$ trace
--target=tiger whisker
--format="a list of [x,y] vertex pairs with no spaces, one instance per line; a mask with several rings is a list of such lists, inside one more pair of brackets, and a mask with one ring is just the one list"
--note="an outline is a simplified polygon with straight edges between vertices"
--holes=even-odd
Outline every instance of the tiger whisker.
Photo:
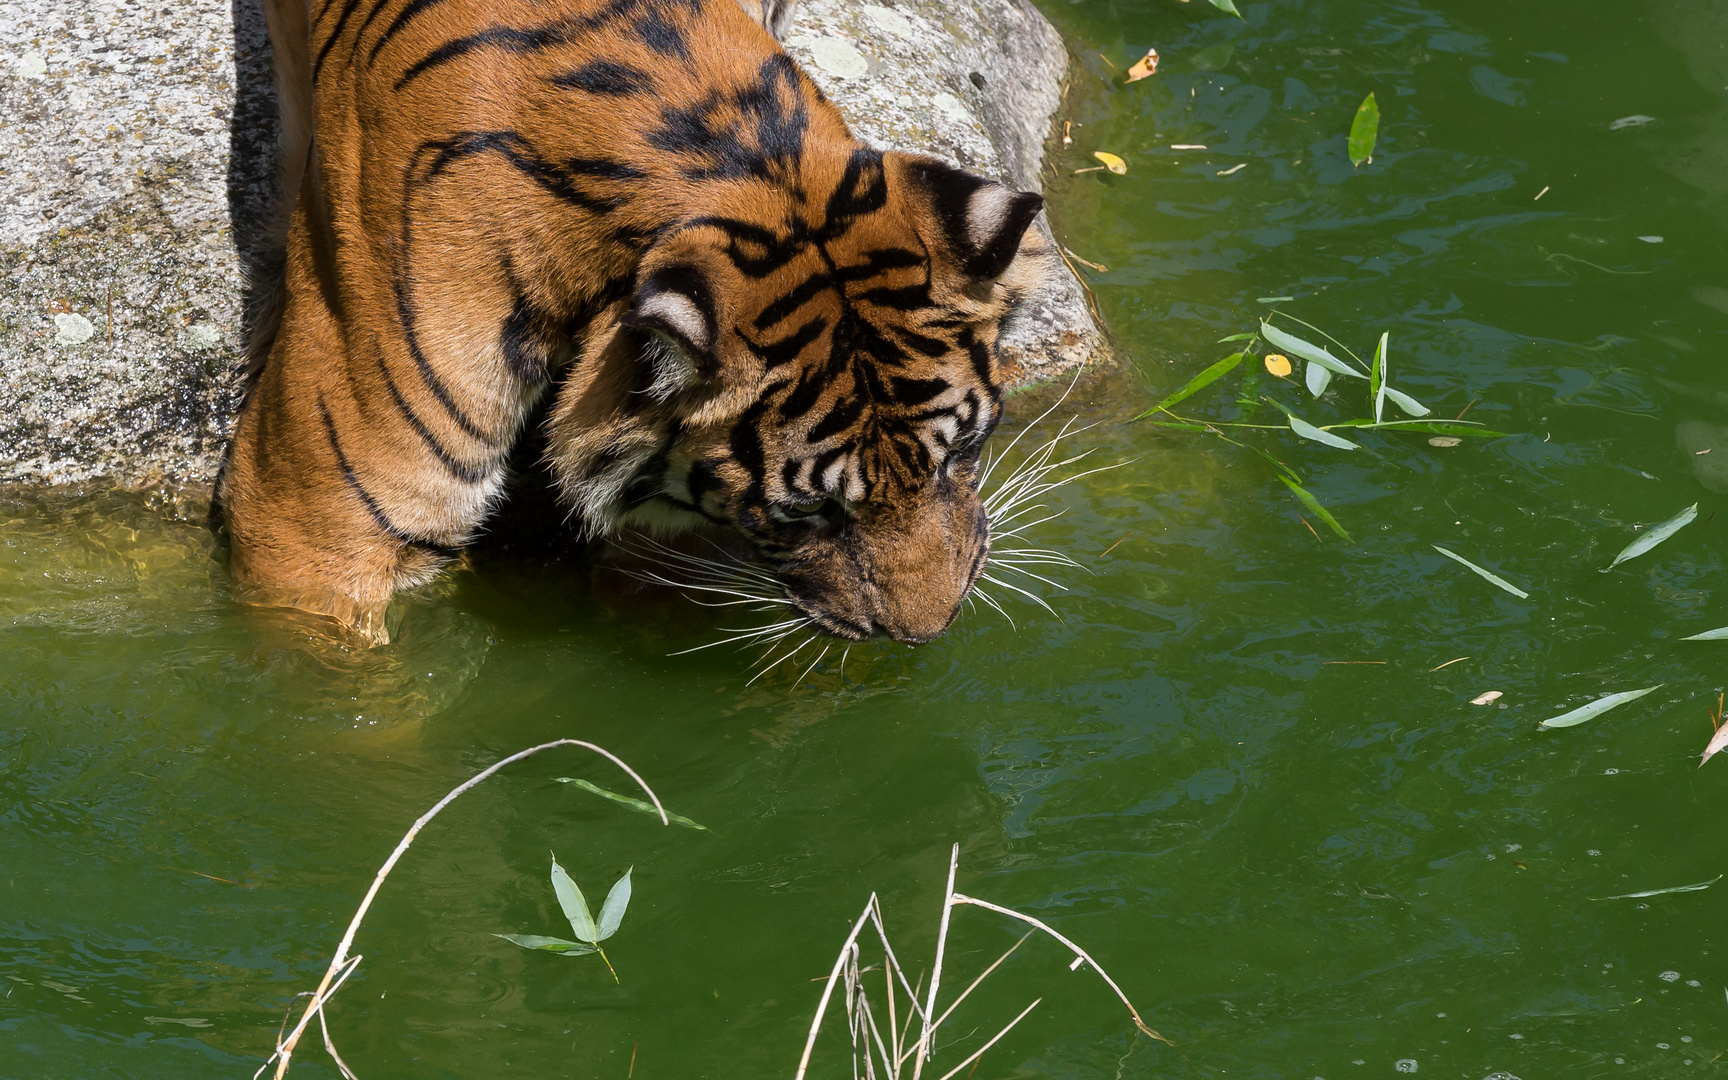
[[765,667],[749,680],[747,681],[746,686],[751,685],[781,663],[795,655],[817,638],[818,634],[812,634],[796,647]]
[[992,535],[992,541],[1000,539],[1018,538],[1025,530],[1058,518],[1064,515],[1067,511],[1059,511],[1042,518],[1022,524],[1011,530]]
[[1021,594],[1036,603],[1058,619],[1062,617],[1045,600],[1033,593],[1003,580],[983,573],[981,579]]
[[769,644],[774,644],[783,639],[808,621],[805,617],[793,619],[756,628],[721,628],[729,636],[710,642],[668,654],[672,656],[684,655],[723,645],[738,644],[747,645],[760,638],[770,638]]
[[794,686],[802,682],[827,654],[832,646],[825,646],[815,659],[800,675],[794,682]]
[[1002,616],[1009,624],[1011,628],[1017,631],[1017,626],[1012,618],[989,593],[975,583],[971,592]]
[[1052,580],[1027,570],[1020,566],[1008,562],[994,561],[995,565],[999,565],[1004,569],[1019,573],[1049,585],[1061,591],[1068,591],[1066,587]]
[[1084,368],[1078,368],[1071,383],[1058,400],[1022,429],[1008,445],[999,453],[993,456],[987,465],[979,482],[980,488],[988,479],[993,469],[1020,440],[1039,423],[1060,407],[1077,385]]

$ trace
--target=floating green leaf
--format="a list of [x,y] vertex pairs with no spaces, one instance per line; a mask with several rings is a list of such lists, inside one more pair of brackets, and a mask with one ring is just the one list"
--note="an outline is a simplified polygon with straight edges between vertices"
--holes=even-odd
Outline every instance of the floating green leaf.
[[1138,420],[1166,409],[1180,402],[1209,385],[1238,366],[1248,354],[1244,352],[1237,352],[1213,364],[1197,375],[1181,388],[1153,407],[1132,418]]
[[527,949],[552,952],[565,955],[583,955],[595,953],[598,949],[592,945],[548,936],[534,935],[492,934],[493,936],[509,941]]
[[1390,399],[1403,411],[1408,415],[1415,417],[1424,417],[1430,414],[1430,410],[1410,396],[1383,384],[1380,391],[1385,397]]
[[1670,519],[1647,530],[1618,554],[1605,572],[1629,560],[1647,552],[1668,539],[1696,518],[1698,505],[1695,503]]
[[1590,898],[1594,900],[1610,900],[1643,898],[1670,894],[1703,891],[1722,879],[1724,875],[1720,875],[1715,879],[1697,883],[1659,889],[1641,891],[1632,893],[1600,898]]
[[556,897],[577,938],[593,944],[598,940],[595,922],[580,890],[554,857],[551,872],[551,880]]
[[1314,513],[1336,534],[1347,542],[1353,542],[1350,536],[1327,509],[1303,486],[1281,472],[1278,477],[1296,496],[1303,504]]
[[1241,18],[1240,12],[1235,7],[1233,0],[1210,0],[1214,7]]
[[1352,123],[1348,139],[1348,152],[1353,165],[1358,167],[1371,160],[1377,139],[1379,112],[1375,94],[1371,91],[1360,105]]
[[1684,641],[1710,641],[1728,639],[1728,627],[1722,627],[1680,639]]
[[[573,785],[627,807],[658,818],[661,812],[652,803],[610,791],[583,779],[564,777],[555,777],[555,781]],[[704,831],[711,831],[706,827],[684,816],[667,812],[667,820],[689,828]]]
[[1578,708],[1541,722],[1540,728],[1563,728],[1579,725],[1611,709],[1642,697],[1661,687],[1662,683],[1644,689],[1609,694]]
[[1489,571],[1473,563],[1459,555],[1445,548],[1432,544],[1435,550],[1448,558],[1457,562],[1496,586],[1522,599],[1528,599],[1529,594]]
[[1384,332],[1379,340],[1373,362],[1370,369],[1371,395],[1373,401],[1374,419],[1375,424],[1382,422],[1387,374],[1387,356],[1389,337],[1389,332]]
[[1291,429],[1297,434],[1305,438],[1340,449],[1351,450],[1359,449],[1359,445],[1314,426],[1290,413],[1287,418]]
[[598,940],[603,941],[613,936],[616,932],[623,918],[631,896],[631,868],[612,888],[603,904],[598,920]]
[[1326,350],[1264,322],[1261,325],[1261,333],[1273,346],[1318,364],[1338,374],[1365,379],[1369,377],[1335,357]]
[[1244,332],[1227,336],[1227,337],[1220,339],[1215,343],[1227,343],[1246,340],[1251,340],[1258,336],[1255,332]]
[[1320,397],[1328,387],[1333,376],[1332,372],[1323,366],[1310,361],[1307,366],[1305,374],[1306,385],[1316,399]]

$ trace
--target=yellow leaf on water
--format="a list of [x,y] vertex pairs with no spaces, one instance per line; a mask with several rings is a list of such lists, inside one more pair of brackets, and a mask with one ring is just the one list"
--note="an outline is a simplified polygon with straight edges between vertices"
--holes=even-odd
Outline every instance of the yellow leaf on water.
[[1114,154],[1102,151],[1095,151],[1093,156],[1102,163],[1111,172],[1118,175],[1126,174],[1127,164],[1124,159]]
[[1286,378],[1291,374],[1292,366],[1288,358],[1280,354],[1267,354],[1264,359],[1264,366],[1269,373],[1280,378]]
[[1149,49],[1145,57],[1133,64],[1128,71],[1126,81],[1131,83],[1148,77],[1156,73],[1159,60],[1157,49]]

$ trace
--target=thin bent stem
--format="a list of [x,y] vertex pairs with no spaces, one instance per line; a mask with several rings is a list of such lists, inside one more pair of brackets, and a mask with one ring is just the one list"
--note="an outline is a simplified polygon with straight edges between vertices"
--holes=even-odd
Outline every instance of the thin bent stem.
[[1085,950],[1047,924],[1036,918],[990,902],[955,893],[950,889],[951,903],[972,905],[994,911],[1026,923],[1040,929],[1065,946],[1095,971],[1106,982],[1128,1010],[1137,1028],[1143,1033],[1169,1045],[1175,1045],[1144,1023],[1136,1009],[1113,979],[1107,974]]
[[562,746],[577,746],[593,751],[615,764],[639,785],[656,807],[664,825],[669,825],[669,818],[658,797],[635,770],[618,757],[598,745],[579,739],[559,739],[523,750],[498,761],[451,790],[412,825],[378,871],[341,940],[329,966],[299,1022],[284,1040],[279,1040],[275,1049],[255,1076],[260,1075],[272,1062],[276,1063],[275,1080],[286,1076],[297,1043],[313,1018],[321,1015],[324,1005],[357,966],[362,957],[348,954],[366,913],[386,878],[423,828],[455,799],[508,765],[547,750]]

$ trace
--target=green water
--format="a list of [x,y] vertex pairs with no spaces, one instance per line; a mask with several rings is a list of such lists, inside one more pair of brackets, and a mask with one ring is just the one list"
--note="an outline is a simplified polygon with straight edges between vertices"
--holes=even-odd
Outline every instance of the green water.
[[[366,961],[330,1008],[337,1045],[362,1077],[627,1077],[667,1078],[791,1076],[825,974],[850,923],[874,889],[909,969],[928,964],[949,844],[962,844],[961,890],[1037,915],[1086,946],[1175,1047],[1138,1039],[1109,992],[1047,942],[1030,943],[964,1007],[950,1036],[978,1042],[1037,995],[1042,1006],[984,1058],[976,1077],[1388,1077],[1667,1077],[1711,1073],[1728,1042],[1727,887],[1640,899],[1596,898],[1714,879],[1728,869],[1721,833],[1728,761],[1697,769],[1728,646],[1677,641],[1728,621],[1720,520],[1728,461],[1728,17],[1710,0],[1579,0],[1565,5],[1244,3],[1245,23],[1193,1],[1048,4],[1079,60],[1066,108],[1075,139],[1048,185],[1059,234],[1082,258],[1127,364],[1076,391],[1059,413],[1098,423],[1078,441],[1125,466],[1056,493],[1065,516],[1036,532],[1093,571],[1063,573],[1057,620],[1024,602],[969,617],[932,646],[852,648],[845,667],[785,665],[751,685],[748,656],[717,650],[670,658],[727,623],[684,605],[621,613],[587,596],[571,573],[504,565],[462,571],[405,604],[397,643],[369,653],[338,649],[309,621],[234,606],[194,499],[98,494],[0,499],[0,1077],[242,1077],[255,1069],[292,994],[314,985],[370,876],[413,817],[474,770],[537,741],[586,737],[624,756],[676,810],[714,830],[669,829],[550,778],[628,783],[601,762],[562,750],[518,766],[463,798],[428,829],[386,886],[356,944]],[[1265,295],[1361,351],[1389,330],[1396,383],[1448,418],[1462,411],[1515,437],[1437,449],[1418,436],[1363,435],[1350,453],[1263,431],[1243,438],[1289,463],[1355,539],[1338,541],[1249,453],[1207,436],[1121,423],[1229,351],[1215,339],[1251,327]],[[593,895],[634,865],[635,901],[603,964],[517,950],[492,932],[559,933],[548,851]],[[1016,936],[996,915],[961,911],[948,958],[955,988]],[[1633,535],[1697,501],[1699,522],[1614,574],[1597,573]],[[1581,728],[1538,732],[1536,722],[1607,691],[1665,686]],[[1256,386],[1317,423],[1361,416],[1361,383],[1316,404],[1296,385]],[[1369,89],[1384,113],[1374,163],[1352,170],[1343,132]],[[1489,566],[1532,594],[1519,601],[1433,552],[1436,543]],[[1123,88],[1099,55],[1125,68],[1151,44],[1164,56],[1157,77]],[[1194,415],[1242,420],[1234,383],[1190,401]],[[850,1075],[837,1022],[817,1059],[823,1077]],[[1075,174],[1098,148],[1127,158],[1127,175]],[[310,1037],[294,1075],[336,1076]],[[1050,396],[1015,404],[1022,423]]]

